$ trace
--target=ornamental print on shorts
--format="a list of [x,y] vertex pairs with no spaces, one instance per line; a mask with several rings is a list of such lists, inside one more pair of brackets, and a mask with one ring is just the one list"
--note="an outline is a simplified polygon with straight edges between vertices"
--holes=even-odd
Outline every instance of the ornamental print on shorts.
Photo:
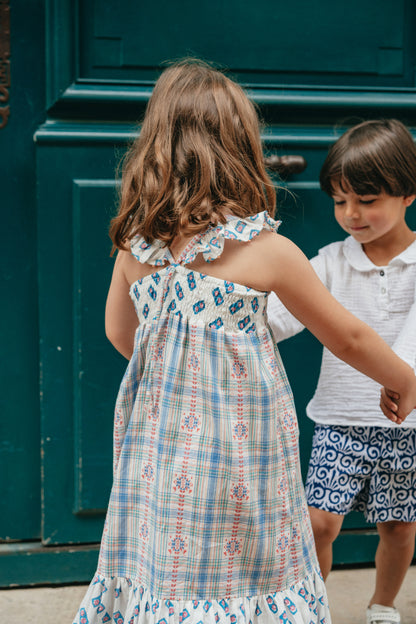
[[290,386],[264,317],[267,294],[186,268],[199,252],[209,262],[222,254],[225,238],[247,242],[264,229],[276,230],[279,225],[264,212],[246,219],[229,218],[226,224],[213,227],[193,239],[177,262],[159,242],[149,245],[140,237],[132,241],[131,250],[139,261],[155,265],[155,272],[132,285],[130,292],[139,320],[134,352],[123,379],[117,400],[114,430],[114,480],[103,535],[97,572],[81,605],[75,621],[167,624],[208,622],[330,624],[325,588],[319,572],[300,473],[297,423]]
[[319,425],[315,424],[311,455],[306,484],[308,504],[327,511],[344,515],[354,510],[363,512],[367,522],[375,523],[391,521],[416,522],[416,428],[396,427]]

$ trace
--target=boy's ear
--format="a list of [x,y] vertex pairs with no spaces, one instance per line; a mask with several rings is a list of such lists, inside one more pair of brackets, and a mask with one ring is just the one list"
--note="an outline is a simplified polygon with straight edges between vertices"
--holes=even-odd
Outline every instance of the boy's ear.
[[410,195],[406,197],[404,197],[404,200],[406,208],[410,206],[414,201],[416,199],[416,195]]

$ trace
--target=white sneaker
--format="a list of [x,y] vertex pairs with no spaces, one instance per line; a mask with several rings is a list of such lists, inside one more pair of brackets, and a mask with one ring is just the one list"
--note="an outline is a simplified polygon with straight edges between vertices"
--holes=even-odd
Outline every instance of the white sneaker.
[[373,604],[371,607],[367,608],[366,614],[367,620],[367,624],[400,624],[401,621],[399,612],[396,608]]

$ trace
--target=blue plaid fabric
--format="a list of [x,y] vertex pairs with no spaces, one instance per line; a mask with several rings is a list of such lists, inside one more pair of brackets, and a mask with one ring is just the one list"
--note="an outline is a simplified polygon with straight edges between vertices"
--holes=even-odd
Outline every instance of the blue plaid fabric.
[[116,405],[114,432],[114,480],[103,536],[97,573],[79,610],[76,622],[136,622],[148,619],[155,623],[182,622],[251,622],[255,620],[313,624],[330,622],[324,585],[320,577],[299,467],[297,421],[289,383],[265,319],[267,294],[192,271],[185,266],[199,253],[205,253],[209,261],[221,254],[224,238],[249,240],[264,228],[276,229],[278,225],[264,213],[246,220],[234,219],[195,238],[176,264],[162,245],[148,245],[138,238],[131,249],[140,261],[154,264],[155,272],[132,285],[131,292],[140,323],[136,333],[134,353],[122,381]]

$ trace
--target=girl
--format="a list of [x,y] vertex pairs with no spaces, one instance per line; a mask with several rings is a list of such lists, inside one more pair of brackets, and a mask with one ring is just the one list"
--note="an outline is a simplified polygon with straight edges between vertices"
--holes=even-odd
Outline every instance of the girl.
[[[380,539],[376,555],[376,586],[367,611],[367,622],[388,624],[401,621],[394,602],[414,553],[416,525],[416,411],[411,412],[403,429],[385,419],[379,410],[379,391],[376,383],[348,366],[325,349],[316,393],[307,408],[307,415],[316,422],[306,488],[318,558],[325,579],[332,566],[332,544],[339,533],[345,514],[354,509],[363,511],[367,521],[376,523]],[[416,149],[410,132],[397,120],[364,122],[345,133],[330,149],[320,175],[321,188],[334,199],[336,221],[350,236],[344,240],[325,246],[311,262],[316,272],[331,293],[348,309],[375,329],[413,369],[416,363],[416,233],[410,230],[405,221],[406,210],[414,201],[416,193]],[[281,340],[304,328],[272,295],[269,302],[268,314],[276,339]]]
[[78,612],[76,622],[156,623],[247,622],[330,623],[327,599],[318,567],[299,468],[296,419],[291,392],[264,316],[267,294],[274,289],[285,303],[333,352],[400,395],[398,408],[386,397],[385,414],[399,423],[416,403],[416,379],[410,367],[399,359],[371,329],[351,315],[328,293],[301,252],[291,242],[276,233],[274,188],[264,169],[256,111],[238,85],[203,63],[186,61],[170,67],[158,78],[139,136],[124,166],[120,212],[111,225],[111,236],[118,251],[106,309],[106,331],[111,342],[130,361],[117,398],[114,437],[114,480],[96,574]]

